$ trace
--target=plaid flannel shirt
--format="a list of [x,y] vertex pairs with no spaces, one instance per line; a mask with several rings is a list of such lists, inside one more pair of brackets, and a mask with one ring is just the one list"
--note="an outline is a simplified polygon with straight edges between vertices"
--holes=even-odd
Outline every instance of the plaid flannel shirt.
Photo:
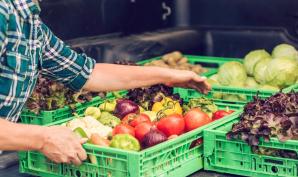
[[72,50],[53,34],[49,29],[39,18],[39,7],[30,0],[0,0],[0,116],[12,121],[17,121],[21,111],[26,101],[31,94],[35,86],[37,78],[39,73],[65,84],[75,90],[79,90],[86,82],[95,65],[95,61],[83,54],[78,54]]

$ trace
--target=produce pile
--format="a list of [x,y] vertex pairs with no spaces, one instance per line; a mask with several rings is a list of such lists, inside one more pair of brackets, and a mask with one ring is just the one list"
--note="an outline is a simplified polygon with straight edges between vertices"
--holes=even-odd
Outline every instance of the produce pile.
[[287,156],[298,159],[296,153],[276,149],[260,148],[258,147],[260,139],[268,142],[270,138],[275,137],[282,142],[291,139],[298,139],[298,92],[291,92],[289,93],[278,93],[268,98],[263,100],[255,97],[254,101],[250,102],[244,107],[244,111],[240,117],[240,121],[233,125],[231,131],[227,133],[227,139],[240,139],[246,142],[253,147],[253,149],[256,153],[263,154],[280,156],[284,157]]
[[66,87],[62,84],[39,76],[35,89],[32,94],[28,99],[26,103],[26,107],[31,111],[37,114],[42,110],[47,111],[53,110],[65,107],[66,106],[70,106],[71,108],[75,108],[75,104],[78,103],[83,103],[87,101],[91,101],[95,96],[99,96],[103,97],[106,95],[103,93],[95,93],[82,90],[78,92],[76,92]]
[[187,57],[183,56],[181,52],[175,51],[176,52],[168,53],[161,57],[161,60],[155,60],[151,62],[145,64],[145,66],[155,66],[169,68],[183,70],[189,70],[199,74],[206,72],[207,70],[200,65],[196,64],[192,64],[188,61]]
[[190,99],[188,103],[183,103],[182,99],[177,94],[173,94],[173,89],[162,85],[157,85],[147,88],[130,90],[125,98],[117,98],[103,102],[99,107],[90,107],[86,109],[83,117],[76,117],[63,125],[71,129],[81,137],[88,138],[90,143],[100,146],[107,146],[124,150],[137,151],[148,148],[193,130],[232,113],[234,111],[219,110],[215,104],[210,100],[203,97]]
[[[298,53],[294,47],[290,45],[286,44],[280,44],[274,48],[271,55],[263,49],[255,50],[250,52],[245,56],[243,64],[236,61],[228,62],[220,66],[218,73],[210,77],[208,80],[210,84],[214,85],[231,86],[247,88],[253,88],[263,90],[269,90],[278,91],[293,84],[298,83]],[[221,95],[219,94],[215,96],[220,99],[221,98],[228,99],[229,95]],[[246,98],[241,95],[236,96],[232,95],[239,98],[231,98],[237,100],[245,100]]]

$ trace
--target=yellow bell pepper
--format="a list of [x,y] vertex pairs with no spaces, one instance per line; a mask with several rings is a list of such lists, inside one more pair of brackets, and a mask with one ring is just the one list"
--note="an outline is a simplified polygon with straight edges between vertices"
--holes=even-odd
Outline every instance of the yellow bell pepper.
[[152,108],[152,112],[153,111],[158,113],[161,112],[166,116],[174,114],[178,114],[182,115],[182,108],[178,101],[175,101],[168,97],[164,97],[162,101],[154,103]]

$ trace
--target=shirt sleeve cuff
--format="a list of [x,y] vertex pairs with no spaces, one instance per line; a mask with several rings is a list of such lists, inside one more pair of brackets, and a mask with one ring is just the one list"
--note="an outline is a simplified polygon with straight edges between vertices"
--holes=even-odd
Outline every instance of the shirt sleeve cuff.
[[70,88],[75,91],[81,90],[84,85],[85,85],[91,74],[95,66],[95,60],[86,56],[85,62],[81,70],[78,75],[74,78],[67,84],[69,88]]

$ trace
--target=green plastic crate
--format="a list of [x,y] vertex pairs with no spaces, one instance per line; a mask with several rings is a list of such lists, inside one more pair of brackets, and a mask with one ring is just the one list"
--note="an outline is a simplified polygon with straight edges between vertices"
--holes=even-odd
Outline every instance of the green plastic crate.
[[[199,64],[208,70],[207,72],[200,74],[204,76],[209,76],[214,74],[217,73],[217,68],[218,70],[219,66],[227,62],[232,61],[241,61],[240,59],[236,58],[227,58],[217,57],[201,56],[187,55],[183,55],[188,58],[189,63],[194,64]],[[136,64],[143,65],[152,61],[161,59],[161,57],[156,57],[156,58],[145,60],[138,62]]]
[[[277,91],[267,90],[261,90],[261,91],[257,89],[246,88],[227,86],[212,86],[212,90],[209,92],[208,97],[211,98],[224,101],[227,102],[236,102],[239,104],[244,104],[253,100],[253,97],[257,94],[258,94],[260,98],[266,98],[272,96]],[[208,71],[207,72],[202,74],[204,76],[209,77],[217,73],[219,66],[227,62],[233,61],[237,61],[242,62],[243,60],[236,58],[227,58],[217,57],[201,56],[185,55],[189,60],[190,63],[195,64],[200,64],[204,67],[208,69]],[[138,64],[143,65],[151,61],[161,59],[161,57],[156,57],[158,58],[155,58],[138,62]],[[292,86],[291,86],[287,88],[284,90],[289,90],[289,89],[294,87]],[[225,97],[221,99],[221,95],[225,95]],[[192,94],[192,91],[188,91],[191,92],[186,94]],[[196,95],[200,95],[199,93],[195,93]]]
[[[203,130],[206,128],[224,120],[225,118],[219,120],[182,135],[176,138],[139,152],[125,151],[119,149],[100,147],[88,144],[84,145],[87,154],[96,156],[98,164],[93,164],[85,162],[79,167],[63,164],[56,164],[46,159],[41,153],[29,151],[29,152],[20,152],[20,172],[45,177],[65,177],[69,176],[80,177],[93,177],[98,176],[109,177],[113,176],[118,177],[164,177],[168,176],[175,177],[181,177],[189,175],[203,168],[203,145],[192,147],[191,146],[193,142],[203,137]],[[242,110],[242,105],[230,104],[224,104],[220,102],[216,102],[216,105],[221,109],[228,107],[233,110]],[[65,120],[54,123],[56,124],[60,124],[68,120]]]
[[[274,177],[278,176],[291,177],[298,177],[298,160],[278,157],[269,156],[254,154],[251,149],[251,147],[244,142],[237,140],[226,140],[226,134],[231,128],[233,123],[239,121],[240,112],[231,116],[219,123],[211,126],[204,130],[204,169],[224,173],[234,174],[244,176],[267,177]],[[262,147],[290,150],[296,151],[298,153],[298,140],[290,140],[283,143],[279,142],[277,139],[273,138],[268,142],[261,141],[259,146]]]
[[293,86],[289,87],[286,89],[284,89],[284,92],[287,92],[285,93],[293,91],[298,92],[298,83],[294,84]]
[[[21,122],[27,124],[43,125],[47,124],[61,120],[68,118],[73,116],[73,112],[67,105],[66,107],[55,110],[49,111],[42,111],[38,114],[36,114],[27,109],[23,110],[20,116]],[[101,102],[102,104],[102,98],[98,96],[96,97],[94,97],[90,102],[80,103],[76,104],[75,112],[79,114],[82,114],[87,107],[94,106],[98,106]]]
[[[233,104],[244,105],[248,102],[253,100],[253,98],[257,95],[261,98],[267,98],[273,95],[274,93],[275,92],[265,91],[260,92],[257,90],[253,89],[235,88],[220,86],[214,86],[207,95],[204,95],[204,96],[208,98],[212,98],[214,101],[221,102],[227,104]],[[195,90],[191,89],[181,89],[177,88],[176,91],[177,93],[178,91],[183,98],[186,94],[187,96],[188,97],[196,97],[203,96],[203,94],[202,94]],[[215,96],[219,94],[228,94],[233,97],[234,96],[243,95],[241,96],[245,98],[245,100],[239,101],[240,100],[227,99],[217,98],[217,96]]]
[[[208,95],[208,97],[210,97],[216,100],[217,99],[222,100],[228,102],[235,102],[239,104],[245,104],[253,100],[254,96],[258,95],[261,98],[266,98],[271,96],[278,92],[279,91],[265,90],[260,90],[256,88],[248,88],[229,86],[220,86],[214,85]],[[295,84],[283,89],[282,91],[298,90],[298,84]],[[214,74],[206,76],[209,77],[213,75]],[[228,97],[220,97],[224,95]],[[234,98],[237,97],[239,98]]]

